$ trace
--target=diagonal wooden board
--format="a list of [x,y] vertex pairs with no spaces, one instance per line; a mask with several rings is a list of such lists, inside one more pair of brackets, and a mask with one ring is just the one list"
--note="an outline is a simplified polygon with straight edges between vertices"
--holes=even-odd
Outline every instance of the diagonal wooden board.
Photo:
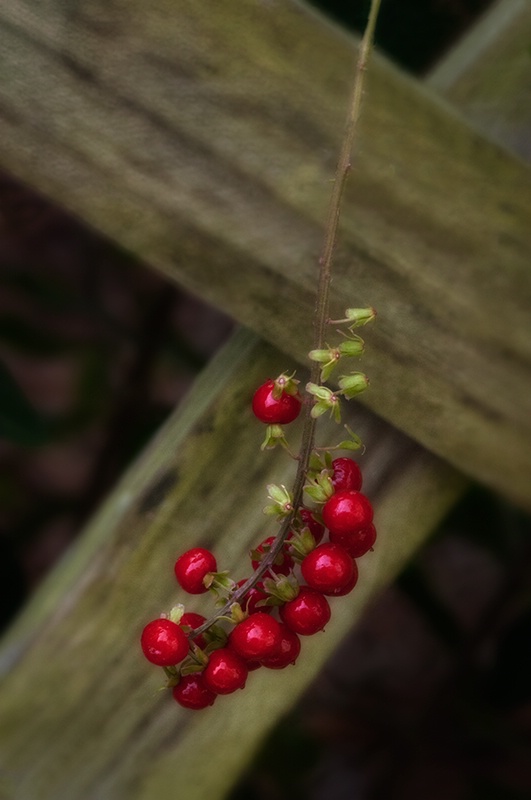
[[[207,5],[185,0],[154,0],[147,6],[138,0],[122,3],[7,0],[0,8],[0,164],[175,280],[195,291],[300,361],[308,350],[315,267],[354,58],[351,38],[299,2],[223,0]],[[376,390],[363,401],[379,414],[460,469],[530,508],[531,502],[531,282],[529,277],[531,170],[464,122],[448,105],[380,57],[371,66],[353,181],[346,198],[332,297],[334,313],[340,313],[345,302],[371,303],[381,311],[365,361]],[[522,55],[504,45],[502,66],[522,61]],[[529,26],[530,7],[517,10],[522,27]],[[505,94],[513,79],[522,85],[521,68],[503,83]]]
[[[259,453],[263,430],[248,409],[253,389],[265,376],[291,367],[284,356],[242,330],[202,373],[185,405],[168,421],[150,448],[124,477],[63,564],[50,576],[3,644],[0,654],[0,773],[6,798],[52,800],[96,798],[151,799],[222,797],[244,767],[259,740],[283,711],[291,706],[356,619],[370,598],[395,576],[463,490],[465,479],[438,459],[359,406],[349,419],[368,447],[362,461],[366,490],[375,503],[380,534],[376,551],[359,561],[360,580],[353,594],[333,603],[333,617],[324,634],[306,640],[297,666],[289,670],[252,673],[245,691],[222,699],[199,716],[177,707],[165,693],[158,693],[163,672],[146,664],[139,651],[138,637],[144,623],[179,601],[200,612],[210,607],[210,598],[188,598],[177,591],[171,568],[176,555],[194,545],[213,547],[221,568],[230,567],[237,578],[249,574],[248,550],[275,528],[261,513],[269,481],[289,483],[294,463],[283,453]],[[338,435],[334,423],[327,423],[322,434],[324,441]]]

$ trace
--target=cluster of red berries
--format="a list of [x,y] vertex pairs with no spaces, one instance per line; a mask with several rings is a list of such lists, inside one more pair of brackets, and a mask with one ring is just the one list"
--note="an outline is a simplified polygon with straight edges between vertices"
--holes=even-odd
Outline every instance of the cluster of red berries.
[[[356,559],[372,548],[376,538],[371,504],[361,492],[362,475],[358,465],[351,458],[338,458],[331,462],[328,474],[331,491],[320,512],[302,507],[296,513],[293,527],[264,577],[231,607],[233,627],[230,634],[217,623],[198,635],[192,633],[206,622],[204,616],[176,607],[169,618],[162,617],[146,624],[141,637],[142,650],[149,661],[165,668],[175,700],[186,708],[201,709],[213,704],[218,695],[231,693],[245,685],[249,672],[260,667],[282,669],[295,662],[301,650],[300,636],[312,635],[324,629],[332,614],[328,598],[345,595],[355,587],[358,575]],[[182,554],[175,563],[175,576],[181,588],[190,594],[201,594],[211,589],[228,601],[241,589],[246,579],[235,583],[218,570],[215,557],[209,550],[197,547]],[[253,404],[256,415],[262,420],[267,408],[268,424],[284,424],[288,417],[293,420],[300,409],[299,395],[282,395],[273,403],[271,380],[257,391]],[[251,554],[252,566],[255,570],[270,551],[275,537],[268,537]],[[328,540],[323,539],[328,528]]]

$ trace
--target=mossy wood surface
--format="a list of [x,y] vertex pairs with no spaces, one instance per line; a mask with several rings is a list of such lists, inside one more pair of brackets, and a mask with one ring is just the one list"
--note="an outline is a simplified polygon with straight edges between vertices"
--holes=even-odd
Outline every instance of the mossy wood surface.
[[429,76],[428,82],[431,87],[444,94],[454,107],[464,111],[468,119],[490,138],[500,143],[529,162],[531,158],[531,4],[528,0],[498,0],[473,27],[452,52],[452,57],[443,61]]
[[[263,433],[249,414],[248,401],[253,387],[265,374],[289,367],[284,357],[241,332],[202,375],[189,398],[118,486],[64,563],[50,576],[4,642],[0,655],[0,800],[103,800],[171,800],[179,797],[221,799],[239,775],[265,732],[304,688],[375,591],[390,580],[462,491],[463,480],[451,469],[358,406],[352,421],[369,447],[363,461],[367,490],[375,500],[380,536],[377,549],[360,562],[361,576],[357,591],[337,604],[326,633],[308,640],[298,666],[285,671],[251,675],[248,690],[220,701],[213,709],[196,716],[181,711],[162,694],[157,695],[159,671],[147,667],[138,654],[137,634],[145,619],[178,600],[170,568],[175,555],[192,544],[210,544],[238,574],[246,574],[246,551],[264,531],[264,518],[256,511],[263,505],[265,483],[289,479],[290,466],[282,454],[259,454],[258,446]],[[100,18],[113,5],[98,5]],[[86,13],[95,13],[96,4],[85,3]],[[51,23],[56,5],[47,2]]]
[[[220,307],[298,360],[308,351],[317,259],[355,55],[354,40],[299,2],[226,0],[205,4],[192,0],[66,3],[61,0],[6,0],[0,7],[0,164],[169,276]],[[531,181],[529,168],[465,124],[446,103],[379,57],[371,65],[356,159],[345,201],[332,295],[333,314],[340,314],[346,304],[374,304],[381,313],[365,363],[374,389],[363,402],[464,472],[531,507],[531,288],[529,258],[531,246]]]
[[[325,633],[306,639],[298,665],[281,672],[264,670],[251,674],[245,691],[219,699],[213,708],[197,714],[180,709],[160,688],[163,671],[147,664],[139,652],[138,637],[144,623],[181,600],[200,612],[210,607],[210,598],[188,598],[177,590],[172,567],[176,555],[196,544],[214,548],[220,568],[231,567],[236,578],[249,573],[248,550],[276,526],[259,512],[266,500],[266,482],[290,482],[294,463],[282,452],[259,453],[264,428],[251,416],[249,401],[254,387],[265,376],[291,366],[283,355],[255,339],[255,335],[241,331],[201,375],[186,403],[167,423],[149,449],[123,479],[64,563],[48,579],[0,649],[0,798],[7,800],[160,800],[221,798],[244,768],[264,733],[301,693],[372,596],[393,578],[460,494],[465,481],[454,470],[360,407],[349,419],[368,447],[362,459],[366,490],[375,503],[379,536],[377,548],[359,561],[360,581],[352,595],[333,602],[333,617]],[[337,437],[336,425],[327,423],[321,436]]]

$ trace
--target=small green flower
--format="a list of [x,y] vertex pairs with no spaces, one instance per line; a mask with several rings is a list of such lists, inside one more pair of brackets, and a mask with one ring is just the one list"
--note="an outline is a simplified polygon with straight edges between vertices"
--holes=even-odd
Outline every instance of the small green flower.
[[313,500],[318,503],[324,503],[333,495],[334,489],[332,481],[330,477],[330,472],[328,469],[324,469],[314,477],[309,477],[304,487],[304,492]]
[[339,351],[342,356],[353,357],[358,357],[362,355],[364,348],[364,341],[359,335],[353,335],[353,336],[340,344],[338,348]]
[[362,441],[358,435],[347,425],[344,425],[345,428],[349,436],[349,438],[339,443],[336,449],[351,450],[358,450],[364,447]]
[[283,373],[274,380],[274,387],[272,391],[272,395],[274,399],[279,400],[283,394],[286,394],[294,396],[298,394],[298,387],[299,381],[294,378],[296,373],[294,372],[290,375]]
[[268,492],[268,496],[272,502],[264,507],[264,513],[273,516],[277,516],[281,518],[287,517],[293,511],[293,496],[284,485],[278,486],[274,484],[270,484],[267,486]]
[[317,400],[311,411],[312,417],[317,418],[329,410],[336,422],[340,422],[341,417],[340,406],[340,399],[333,391],[326,387],[309,382],[306,386],[308,393],[313,395]]
[[356,372],[348,376],[341,376],[338,382],[341,392],[347,399],[351,399],[364,391],[368,388],[369,382],[367,377],[364,373]]
[[370,307],[368,308],[354,308],[346,309],[345,314],[345,318],[337,320],[330,320],[330,324],[343,324],[348,323],[350,330],[357,327],[360,327],[374,320],[376,316],[376,312],[374,308]]

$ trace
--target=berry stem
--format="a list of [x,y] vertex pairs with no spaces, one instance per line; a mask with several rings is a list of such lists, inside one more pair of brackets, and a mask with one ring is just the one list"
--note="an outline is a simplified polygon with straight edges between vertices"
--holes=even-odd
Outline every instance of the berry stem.
[[[325,331],[328,320],[328,305],[331,271],[340,215],[342,196],[351,167],[351,156],[361,108],[365,73],[373,44],[375,27],[381,0],[372,0],[367,24],[359,50],[352,93],[348,107],[346,124],[330,200],[323,249],[319,260],[320,270],[314,324],[314,350],[323,349]],[[319,383],[320,366],[312,366],[312,382]]]
[[[313,350],[323,350],[325,333],[329,317],[329,291],[334,251],[336,244],[342,197],[351,166],[351,156],[360,113],[365,73],[373,44],[375,27],[381,0],[372,0],[367,25],[360,46],[355,71],[354,83],[348,107],[345,129],[330,198],[323,247],[319,260],[319,276],[314,321],[314,337]],[[250,577],[231,597],[225,606],[216,614],[188,635],[191,640],[206,630],[221,617],[230,613],[231,605],[243,599],[247,592],[256,585],[266,572],[271,568],[287,537],[294,520],[297,509],[302,503],[303,491],[310,458],[315,446],[315,431],[316,419],[311,416],[312,404],[306,403],[304,409],[304,417],[301,446],[293,490],[293,509],[283,522],[270,550]],[[320,384],[321,364],[312,361],[310,382]]]

